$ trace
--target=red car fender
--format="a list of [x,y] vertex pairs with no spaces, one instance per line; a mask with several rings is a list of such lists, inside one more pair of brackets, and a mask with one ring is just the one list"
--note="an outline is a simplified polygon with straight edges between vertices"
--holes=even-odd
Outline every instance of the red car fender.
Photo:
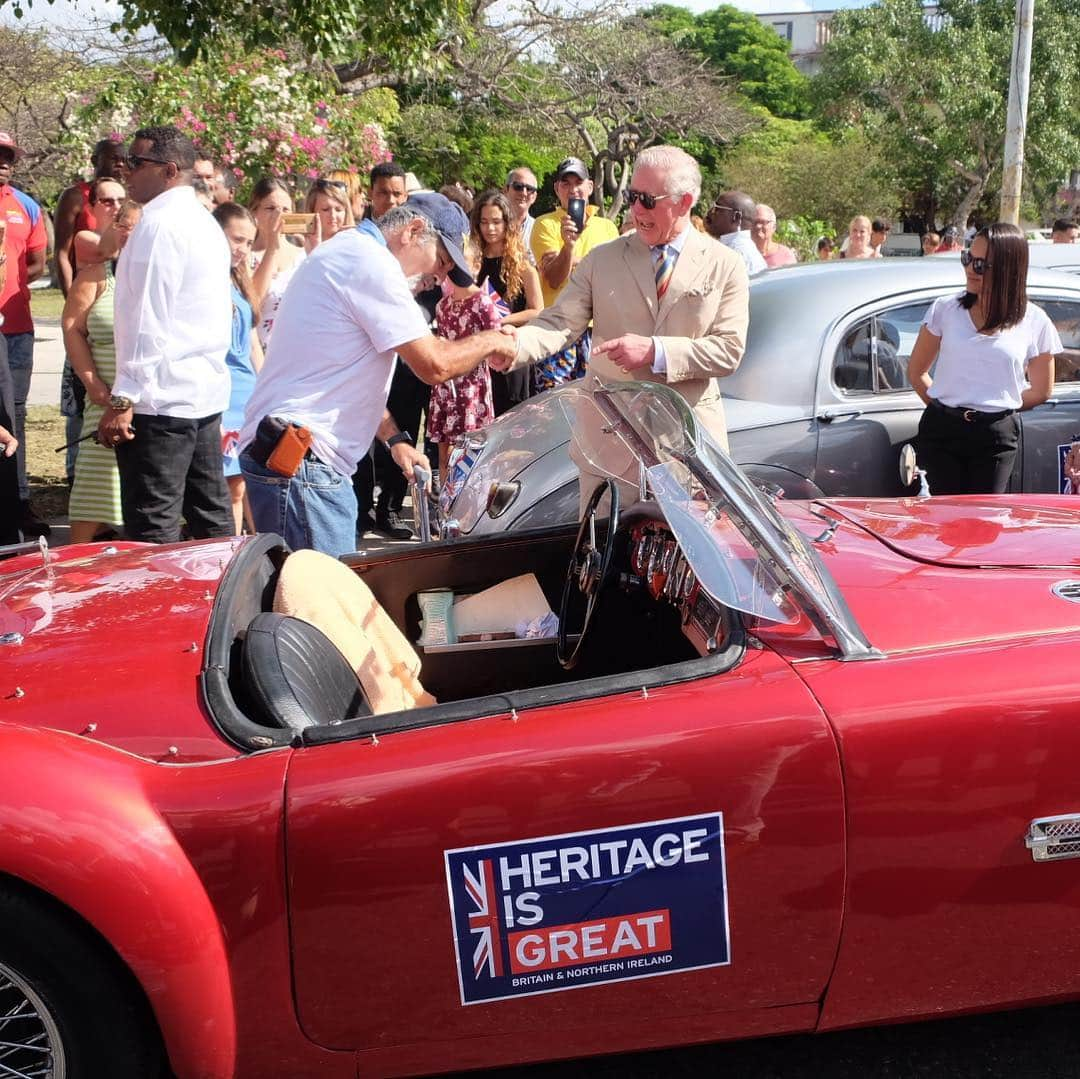
[[201,881],[175,837],[148,798],[143,783],[157,766],[82,738],[53,731],[0,727],[0,870],[48,893],[94,927],[129,967],[149,998],[177,1079],[226,1079],[234,1074],[236,1029],[228,962],[220,924]]

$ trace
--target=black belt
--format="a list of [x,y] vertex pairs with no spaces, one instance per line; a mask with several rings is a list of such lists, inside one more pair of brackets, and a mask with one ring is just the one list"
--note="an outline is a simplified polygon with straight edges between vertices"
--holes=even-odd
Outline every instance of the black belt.
[[993,412],[985,412],[974,409],[946,405],[936,399],[930,398],[930,405],[947,414],[961,419],[966,422],[973,423],[992,423],[1014,414],[1016,410],[1009,409]]

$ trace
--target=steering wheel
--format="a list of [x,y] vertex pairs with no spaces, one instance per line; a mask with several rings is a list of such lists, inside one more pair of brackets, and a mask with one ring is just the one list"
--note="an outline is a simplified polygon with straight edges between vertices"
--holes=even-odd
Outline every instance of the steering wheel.
[[[619,514],[619,498],[617,486],[611,479],[605,479],[594,491],[584,511],[567,571],[561,602],[557,641],[557,659],[565,670],[571,670],[576,664],[596,607],[600,591],[607,574],[612,557]],[[569,616],[574,595],[584,596],[585,608],[581,628],[571,650],[569,642]],[[596,537],[596,521],[599,505],[606,491],[610,494],[607,535],[602,550],[598,547]]]

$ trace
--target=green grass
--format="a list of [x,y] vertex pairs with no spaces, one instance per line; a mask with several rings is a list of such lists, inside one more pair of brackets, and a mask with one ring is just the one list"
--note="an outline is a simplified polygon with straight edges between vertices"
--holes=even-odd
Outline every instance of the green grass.
[[64,305],[64,297],[58,288],[31,290],[31,308],[33,317],[56,319],[60,318]]

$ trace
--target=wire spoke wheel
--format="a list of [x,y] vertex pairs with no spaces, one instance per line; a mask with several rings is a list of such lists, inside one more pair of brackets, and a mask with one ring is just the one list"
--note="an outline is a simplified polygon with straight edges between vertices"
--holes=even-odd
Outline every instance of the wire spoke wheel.
[[14,971],[0,963],[0,1079],[64,1079],[66,1072],[65,1060],[59,1029],[52,1012],[30,985]]

